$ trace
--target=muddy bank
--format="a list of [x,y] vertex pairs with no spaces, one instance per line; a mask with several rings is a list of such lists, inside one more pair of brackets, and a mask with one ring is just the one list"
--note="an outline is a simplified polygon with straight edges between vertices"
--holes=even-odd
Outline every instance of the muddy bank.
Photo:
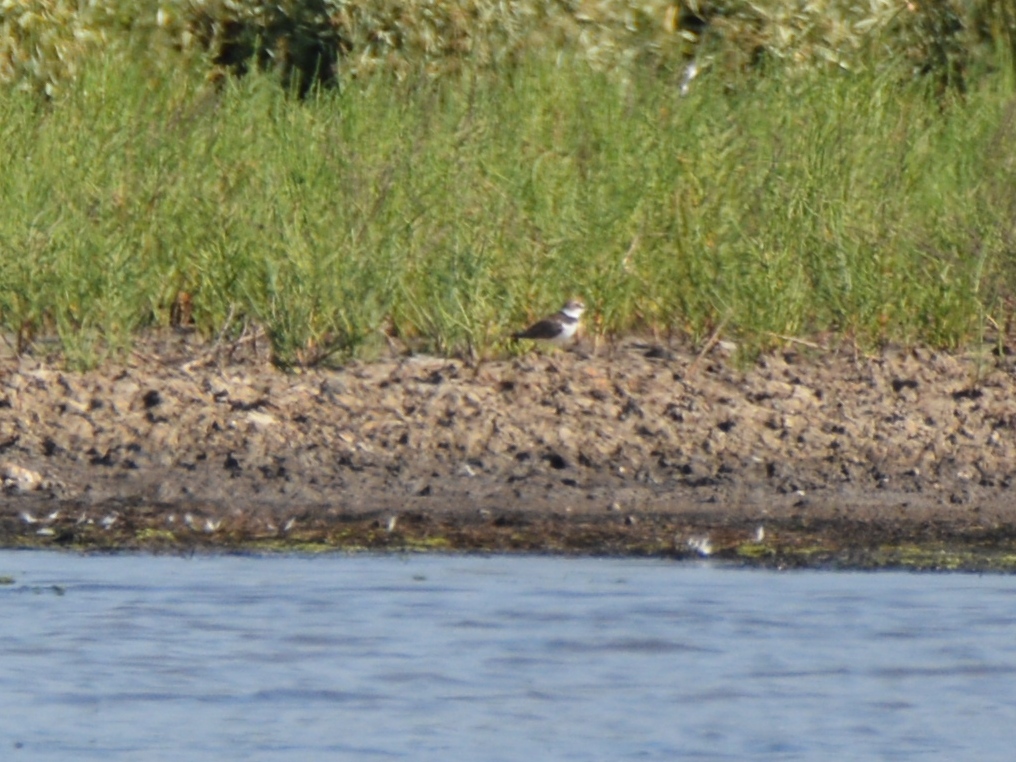
[[270,366],[253,343],[233,353],[196,345],[185,335],[149,339],[122,366],[75,374],[27,357],[4,359],[0,397],[0,469],[5,487],[0,508],[0,544],[10,547],[59,545],[73,548],[422,549],[712,556],[756,564],[1016,569],[1016,507],[1011,488],[1016,470],[1016,383],[1009,360],[987,354],[957,356],[924,350],[888,351],[875,358],[794,345],[740,368],[718,347],[705,356],[640,340],[468,366],[456,360],[411,356],[342,368],[285,373]]

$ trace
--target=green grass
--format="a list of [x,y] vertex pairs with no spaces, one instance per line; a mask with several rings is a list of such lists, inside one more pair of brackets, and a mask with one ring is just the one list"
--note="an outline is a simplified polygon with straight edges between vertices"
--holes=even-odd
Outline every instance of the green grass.
[[90,365],[129,346],[140,330],[167,325],[179,292],[192,296],[195,326],[209,337],[253,323],[266,328],[279,363],[376,355],[388,331],[419,351],[493,356],[507,351],[510,330],[578,293],[591,305],[589,329],[605,336],[648,329],[699,341],[718,329],[750,349],[826,331],[868,347],[887,340],[952,347],[979,339],[991,320],[1005,328],[1016,279],[1015,103],[1004,77],[985,78],[962,99],[946,103],[892,71],[879,74],[793,73],[746,76],[735,88],[702,75],[686,98],[678,98],[674,77],[660,72],[596,73],[579,60],[534,56],[502,72],[464,71],[458,78],[397,80],[379,75],[303,101],[287,96],[269,75],[250,75],[217,91],[184,66],[167,75],[141,65],[98,59],[54,101],[12,91],[0,99],[0,204],[0,328],[23,344],[56,335],[70,365]]

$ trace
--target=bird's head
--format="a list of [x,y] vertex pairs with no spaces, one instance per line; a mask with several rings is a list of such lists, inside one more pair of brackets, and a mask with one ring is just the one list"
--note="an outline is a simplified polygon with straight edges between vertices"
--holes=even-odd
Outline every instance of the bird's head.
[[561,311],[563,313],[574,319],[578,319],[585,310],[585,304],[579,299],[570,299],[564,306]]

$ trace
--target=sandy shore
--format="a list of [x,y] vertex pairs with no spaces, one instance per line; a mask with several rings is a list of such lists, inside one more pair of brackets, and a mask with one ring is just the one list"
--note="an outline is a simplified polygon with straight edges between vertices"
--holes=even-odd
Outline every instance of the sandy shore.
[[0,507],[0,544],[8,547],[139,548],[171,551],[197,548],[523,551],[717,557],[751,564],[993,569],[1016,569],[1016,384],[1010,360],[989,354],[958,356],[925,350],[888,350],[874,358],[794,344],[741,368],[718,347],[705,355],[640,340],[473,365],[454,360],[414,356],[324,370],[284,372],[269,365],[256,344],[214,349],[175,334],[144,341],[124,365],[76,374],[31,357],[5,358],[0,393],[0,468],[6,489]]

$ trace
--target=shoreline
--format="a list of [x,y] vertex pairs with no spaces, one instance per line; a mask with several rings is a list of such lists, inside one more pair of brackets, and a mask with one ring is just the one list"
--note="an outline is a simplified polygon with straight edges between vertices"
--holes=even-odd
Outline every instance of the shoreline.
[[1016,567],[1016,379],[1008,357],[890,348],[874,358],[792,344],[741,368],[717,345],[707,355],[634,337],[596,351],[587,343],[571,350],[468,365],[458,360],[413,356],[286,373],[271,366],[252,341],[241,347],[207,347],[186,334],[171,332],[143,339],[125,364],[76,374],[28,356],[0,359],[0,470],[6,487],[0,509],[0,546],[170,552],[347,550],[513,552],[713,558],[764,567],[893,568],[1015,571]]

